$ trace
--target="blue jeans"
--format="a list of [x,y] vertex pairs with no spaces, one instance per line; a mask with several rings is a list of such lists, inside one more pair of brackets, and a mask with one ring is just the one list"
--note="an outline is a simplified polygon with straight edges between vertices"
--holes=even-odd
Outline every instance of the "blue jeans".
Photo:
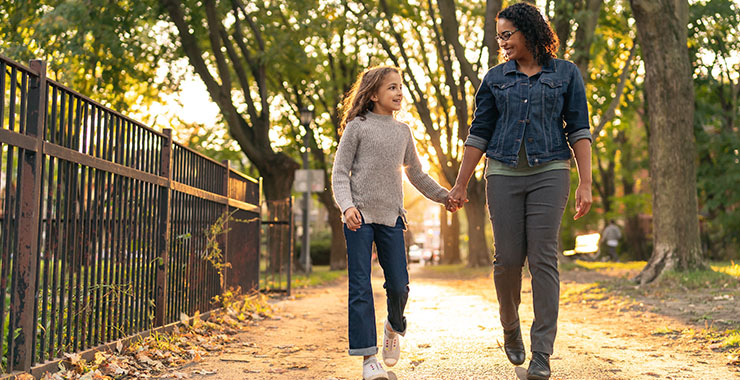
[[404,223],[400,216],[393,227],[373,223],[369,224],[362,223],[361,227],[355,231],[350,230],[344,225],[344,231],[347,245],[348,259],[349,294],[349,354],[360,356],[374,355],[378,352],[373,294],[371,283],[372,253],[372,242],[376,244],[379,263],[384,271],[387,300],[388,320],[393,330],[404,336],[406,329],[406,320],[403,315],[409,292],[409,280],[406,262],[405,246],[403,237]]

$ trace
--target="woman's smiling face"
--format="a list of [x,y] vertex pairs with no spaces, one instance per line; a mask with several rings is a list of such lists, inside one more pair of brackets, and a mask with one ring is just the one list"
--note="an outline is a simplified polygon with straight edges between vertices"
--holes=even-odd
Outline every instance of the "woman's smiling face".
[[523,58],[527,58],[531,59],[533,56],[527,46],[526,39],[521,31],[516,28],[512,22],[504,18],[499,18],[497,24],[497,36],[500,46],[504,51],[507,57],[511,60],[519,60]]

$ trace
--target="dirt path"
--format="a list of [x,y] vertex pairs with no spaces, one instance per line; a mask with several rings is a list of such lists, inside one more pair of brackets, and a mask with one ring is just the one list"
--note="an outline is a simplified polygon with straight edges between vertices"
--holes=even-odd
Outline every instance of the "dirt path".
[[[555,351],[551,359],[554,379],[740,379],[740,368],[727,365],[725,355],[708,350],[702,343],[676,339],[668,335],[655,335],[655,331],[687,328],[684,322],[647,311],[648,307],[632,304],[577,302],[566,300],[562,305]],[[519,368],[509,364],[500,346],[502,340],[492,280],[484,276],[472,279],[455,279],[448,275],[425,276],[417,269],[412,268],[411,292],[406,314],[410,328],[402,343],[402,358],[398,365],[390,369],[398,379],[524,379],[527,362]],[[241,334],[225,351],[160,378],[221,379],[361,379],[360,359],[347,356],[346,328],[347,286],[344,280],[318,289],[300,290],[294,299],[278,301],[278,318],[267,320]],[[521,311],[525,344],[529,346],[528,328],[532,320],[530,281],[525,280]],[[382,286],[382,271],[374,270],[374,281],[379,337],[382,331],[381,316],[385,316],[385,298]],[[564,295],[582,285],[584,278],[576,272],[565,272],[562,277]]]

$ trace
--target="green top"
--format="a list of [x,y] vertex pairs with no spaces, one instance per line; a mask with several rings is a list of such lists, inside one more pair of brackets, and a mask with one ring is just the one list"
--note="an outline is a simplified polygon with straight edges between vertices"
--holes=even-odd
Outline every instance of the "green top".
[[517,168],[511,167],[501,162],[491,158],[487,158],[486,177],[493,175],[516,176],[526,176],[533,175],[548,171],[560,169],[570,169],[570,160],[556,160],[532,167],[529,166],[527,160],[525,146],[523,144],[519,151]]

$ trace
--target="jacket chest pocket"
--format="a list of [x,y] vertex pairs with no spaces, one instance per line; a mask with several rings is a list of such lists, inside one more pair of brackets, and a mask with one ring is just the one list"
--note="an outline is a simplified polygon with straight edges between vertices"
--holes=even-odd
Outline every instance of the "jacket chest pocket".
[[553,100],[563,95],[565,86],[563,80],[555,80],[548,78],[544,78],[541,80],[542,86],[543,96],[549,100]]
[[495,83],[491,84],[491,90],[495,98],[498,105],[501,106],[505,105],[506,103],[513,94],[514,88],[515,83],[511,82],[506,83]]

